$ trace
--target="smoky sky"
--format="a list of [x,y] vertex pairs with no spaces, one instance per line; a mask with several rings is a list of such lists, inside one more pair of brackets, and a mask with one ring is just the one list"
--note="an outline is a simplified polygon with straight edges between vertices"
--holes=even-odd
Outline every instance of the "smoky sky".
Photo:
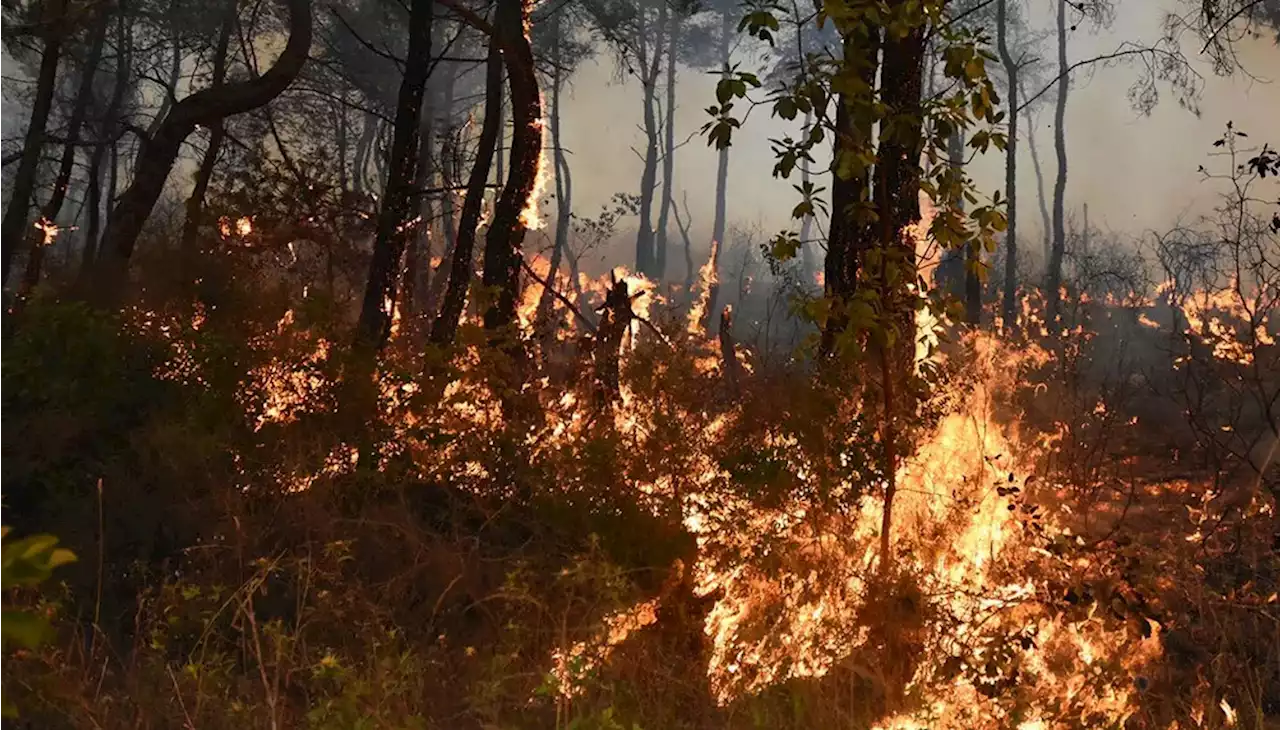
[[[1147,116],[1131,106],[1126,93],[1142,70],[1134,63],[1089,67],[1075,73],[1066,114],[1068,166],[1067,210],[1089,203],[1091,224],[1133,236],[1172,225],[1176,219],[1208,211],[1215,199],[1215,187],[1202,182],[1197,167],[1208,163],[1212,144],[1230,120],[1258,143],[1280,144],[1280,52],[1270,36],[1242,41],[1237,50],[1247,72],[1218,78],[1193,37],[1182,45],[1205,84],[1198,101],[1200,116],[1179,106],[1167,85],[1160,85],[1161,101]],[[574,210],[590,216],[615,192],[636,192],[642,168],[643,134],[638,125],[643,107],[637,81],[619,78],[613,57],[603,51],[583,63],[572,78],[564,108],[564,137],[574,178]],[[791,181],[771,179],[774,158],[768,139],[797,133],[800,124],[771,119],[767,107],[756,108],[734,137],[728,185],[728,216],[731,224],[759,224],[769,233],[791,225],[789,214],[797,199]],[[715,77],[705,69],[681,68],[677,86],[676,141],[695,137],[677,152],[675,179],[676,200],[687,194],[694,224],[695,246],[708,246],[715,195],[716,153],[697,132],[708,119],[705,108],[714,102]],[[1180,0],[1119,0],[1111,27],[1099,30],[1082,26],[1069,35],[1068,57],[1071,62],[1113,52],[1123,41],[1154,43],[1162,36],[1162,19]],[[1038,242],[1042,230],[1024,118],[1021,122],[1024,143],[1019,156],[1020,239]],[[1051,101],[1038,110],[1035,134],[1049,196],[1055,172]],[[994,150],[972,163],[972,173],[987,194],[1003,186],[1003,154]],[[1052,0],[1030,0],[1023,6],[1032,29],[1051,31],[1055,20]],[[1056,45],[1051,35],[1034,51],[1047,65],[1043,78],[1055,77]],[[734,57],[748,69],[762,49],[754,39],[742,38]],[[827,186],[829,174],[815,167],[816,182]]]

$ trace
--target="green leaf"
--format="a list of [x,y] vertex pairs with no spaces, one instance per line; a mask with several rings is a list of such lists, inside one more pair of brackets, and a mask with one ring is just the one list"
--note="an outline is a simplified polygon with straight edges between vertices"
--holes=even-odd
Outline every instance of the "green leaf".
[[0,614],[2,621],[0,628],[0,640],[6,647],[12,643],[16,643],[27,649],[36,649],[50,637],[52,629],[47,620],[32,613],[10,609],[4,609]]

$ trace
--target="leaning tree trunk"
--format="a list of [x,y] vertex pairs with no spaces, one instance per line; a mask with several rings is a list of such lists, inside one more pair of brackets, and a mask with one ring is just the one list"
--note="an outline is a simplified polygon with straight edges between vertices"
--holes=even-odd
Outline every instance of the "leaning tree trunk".
[[[128,263],[144,224],[161,193],[168,175],[177,159],[183,143],[197,126],[212,127],[228,116],[246,112],[265,105],[285,90],[299,73],[308,56],[312,35],[311,0],[288,0],[290,32],[288,42],[275,64],[262,75],[252,79],[198,92],[173,105],[154,135],[144,140],[136,160],[131,184],[120,197],[108,222],[102,245],[103,264],[99,267],[107,278],[104,288],[108,290],[122,287]],[[117,291],[104,291],[105,296],[113,297]]]
[[[646,137],[646,146],[640,186],[639,223],[636,242],[636,270],[645,276],[654,277],[655,271],[654,234],[652,220],[652,210],[656,186],[658,143],[658,122],[655,110],[656,100],[656,84],[662,56],[661,35],[667,14],[667,6],[663,2],[660,7],[656,38],[651,44],[646,37],[643,10],[639,32],[640,68],[643,97],[643,124]],[[647,58],[645,54],[650,52],[653,57]]]
[[1046,321],[1053,332],[1058,321],[1063,260],[1065,252],[1065,197],[1068,169],[1065,134],[1065,113],[1069,90],[1069,69],[1066,52],[1067,35],[1066,16],[1067,0],[1059,0],[1057,12],[1058,62],[1059,69],[1058,92],[1055,109],[1054,145],[1057,158],[1057,173],[1055,179],[1052,218],[1053,237],[1046,279],[1046,292],[1047,302]]
[[1018,102],[1018,65],[1010,53],[1008,45],[1008,21],[1007,0],[997,0],[997,34],[998,52],[1008,78],[1008,100],[1009,116],[1005,157],[1005,192],[1007,203],[1007,226],[1005,238],[1005,276],[1001,311],[1004,326],[1008,330],[1015,323],[1018,248],[1017,231],[1017,199]]
[[[508,176],[495,208],[492,224],[486,240],[482,280],[485,287],[496,292],[496,297],[484,313],[485,328],[495,334],[508,330],[516,321],[516,304],[519,294],[519,276],[523,260],[522,247],[527,228],[521,212],[529,202],[535,184],[542,144],[541,102],[530,41],[526,31],[529,9],[523,0],[498,0],[496,32],[502,36],[505,65],[509,81],[513,129]],[[514,345],[515,336],[508,336],[506,342]]]
[[673,11],[669,17],[667,32],[666,87],[666,107],[664,135],[664,151],[662,157],[663,173],[662,199],[660,203],[659,215],[655,239],[655,270],[656,280],[660,282],[664,280],[667,267],[670,211],[672,205],[675,151],[675,134],[674,130],[676,98],[676,67],[679,30],[679,17]]
[[376,227],[374,247],[356,333],[356,348],[366,352],[382,350],[390,337],[400,268],[406,246],[413,233],[412,217],[414,196],[413,186],[420,142],[422,105],[430,64],[433,0],[413,0],[410,11],[408,35],[408,52],[404,75],[399,89],[392,141],[389,153],[387,177]]
[[474,160],[470,173],[449,268],[448,286],[439,312],[432,326],[430,337],[432,343],[442,347],[454,342],[472,278],[472,262],[476,235],[496,146],[501,122],[499,111],[501,104],[502,63],[501,41],[495,37],[490,39],[486,71],[486,93],[483,122]]
[[[709,291],[708,304],[703,316],[705,326],[710,328],[711,314],[716,310],[719,291],[719,261],[720,253],[727,246],[724,240],[726,228],[727,179],[729,162],[729,147],[725,146],[718,150],[715,214],[713,225],[713,250],[712,263],[713,279]],[[730,38],[734,28],[732,14],[725,10],[721,15],[721,25],[719,54],[724,74],[728,73],[730,58]]]
[[[220,152],[225,133],[223,125],[220,121],[213,125],[210,131],[210,138],[194,180],[193,190],[187,200],[181,245],[184,259],[190,263],[203,220],[205,198]],[[211,88],[220,88],[224,83],[226,71],[226,56],[236,17],[237,0],[228,0],[214,53]]]
[[[92,33],[89,50],[82,68],[80,82],[66,130],[66,142],[50,198],[42,208],[40,214],[41,228],[54,225],[65,201],[75,164],[80,134],[92,99],[94,82],[102,53],[110,18],[106,8],[100,8]],[[42,235],[43,231],[35,235],[28,235],[29,254],[19,296],[24,299],[39,284],[46,248],[54,239],[49,235]]]
[[44,142],[45,130],[56,87],[57,74],[64,38],[66,0],[45,0],[42,10],[41,25],[46,29],[32,107],[24,140],[23,150],[11,186],[11,196],[0,227],[0,245],[3,249],[3,267],[1,285],[8,281],[15,251],[26,238],[28,217]]
[[553,15],[552,33],[555,45],[554,50],[556,63],[553,71],[550,116],[554,160],[557,210],[555,238],[550,260],[546,283],[540,298],[535,318],[535,328],[549,338],[554,335],[555,329],[551,321],[554,301],[554,289],[569,234],[571,206],[571,184],[567,160],[562,147],[561,97],[563,62],[560,13]]

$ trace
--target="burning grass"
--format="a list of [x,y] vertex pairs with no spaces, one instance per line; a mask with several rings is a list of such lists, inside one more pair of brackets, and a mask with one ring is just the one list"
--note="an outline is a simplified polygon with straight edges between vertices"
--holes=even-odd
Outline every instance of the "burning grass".
[[[651,281],[619,271],[581,287],[595,310],[572,315],[558,299],[552,309],[561,340],[533,336],[541,286],[530,284],[519,308],[524,347],[539,368],[510,393],[470,320],[442,388],[423,387],[421,358],[403,337],[382,366],[372,413],[343,413],[345,364],[324,328],[302,309],[265,307],[247,321],[196,309],[128,312],[120,322],[54,307],[27,315],[48,319],[6,352],[6,406],[37,439],[14,454],[24,479],[64,485],[62,496],[26,496],[18,506],[71,538],[81,555],[106,555],[101,570],[70,577],[61,645],[8,658],[5,669],[32,715],[60,726],[338,726],[368,716],[379,726],[734,727],[1017,728],[1264,726],[1280,699],[1274,500],[1261,489],[1233,502],[1219,499],[1222,474],[1201,470],[1176,478],[1147,455],[1134,457],[1146,471],[1127,491],[1107,490],[1116,472],[1063,469],[1091,448],[1129,458],[1098,439],[1135,419],[1127,402],[1109,402],[1060,370],[1098,351],[1087,322],[1068,326],[1064,339],[1008,340],[973,332],[937,347],[940,325],[922,331],[916,359],[942,378],[920,411],[913,451],[897,465],[891,567],[879,553],[886,476],[876,429],[857,388],[788,373],[757,373],[730,388],[725,359],[748,363],[746,353],[705,336],[707,267],[688,312],[662,299]],[[32,369],[68,341],[90,349],[88,358],[125,350],[146,367],[108,370],[88,389],[76,374]],[[1276,348],[1274,339],[1252,337],[1248,360],[1217,342],[1231,334],[1208,301],[1182,312],[1211,342],[1215,366],[1249,368]],[[53,509],[100,476],[106,484],[102,506],[56,515]],[[171,534],[129,558],[128,539],[159,524]],[[598,350],[609,322],[623,324],[613,355]],[[84,438],[95,444],[92,458],[69,457]],[[154,397],[126,398],[133,383]],[[1023,324],[1042,322],[1028,303]],[[82,529],[107,515],[108,530]]]

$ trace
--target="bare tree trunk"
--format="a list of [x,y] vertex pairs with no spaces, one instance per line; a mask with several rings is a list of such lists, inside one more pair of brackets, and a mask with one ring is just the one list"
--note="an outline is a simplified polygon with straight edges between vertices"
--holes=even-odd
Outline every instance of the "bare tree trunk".
[[656,234],[655,247],[656,264],[655,269],[656,280],[660,282],[665,280],[668,259],[669,221],[670,210],[672,205],[675,151],[675,132],[674,128],[676,99],[676,66],[680,19],[676,13],[672,12],[669,19],[667,31],[666,102],[664,129],[663,177],[662,196]]
[[[684,258],[686,266],[686,273],[684,286],[685,292],[691,294],[696,275],[696,271],[692,255],[692,249],[690,233],[691,221],[682,220],[679,207],[671,200],[672,210],[682,237]],[[686,214],[690,212],[686,192],[684,200]]]
[[394,125],[378,124],[372,154],[373,166],[375,175],[376,189],[385,191],[388,185],[389,175],[390,158],[392,147],[392,142],[388,137],[394,137]]
[[[453,128],[455,91],[458,75],[457,71],[446,74],[443,108],[443,116],[445,132],[441,145],[440,166],[443,186],[448,190],[443,197],[442,214],[442,228],[448,251],[452,252],[457,241],[458,229],[456,198],[452,190],[461,178],[461,168],[459,142],[461,133]],[[438,284],[433,286],[436,290],[436,297],[444,288]],[[499,116],[497,130],[501,131],[501,120]],[[446,267],[450,266],[443,259],[440,266]],[[490,165],[494,153],[490,152]],[[486,177],[489,171],[486,167]]]
[[364,195],[367,179],[367,171],[369,158],[377,131],[378,119],[371,114],[366,113],[363,120],[361,135],[358,140],[355,150],[353,169],[353,192],[358,196]]
[[195,93],[174,105],[155,134],[144,141],[137,158],[132,181],[115,207],[103,239],[104,271],[108,287],[122,285],[135,244],[144,224],[160,194],[185,140],[197,125],[211,127],[226,117],[263,106],[284,91],[300,71],[308,56],[312,35],[311,0],[288,0],[290,33],[288,42],[275,64],[263,74],[253,79]]
[[[107,196],[105,212],[104,230],[109,228],[115,212],[115,204],[119,197],[118,192],[120,180],[119,171],[120,167],[119,144],[113,140],[109,148],[109,161],[110,165],[108,175]],[[100,266],[105,237],[104,233],[104,238],[100,238],[98,242],[98,251],[95,260],[96,265]]]
[[[203,220],[205,196],[218,159],[225,132],[222,121],[218,121],[210,128],[210,138],[194,180],[193,190],[187,200],[181,245],[184,261],[190,262]],[[221,87],[225,80],[227,52],[236,17],[237,0],[228,0],[214,53],[211,88],[216,89]]]
[[[84,124],[93,94],[94,81],[102,53],[110,18],[106,8],[100,8],[92,32],[90,47],[82,68],[80,81],[66,131],[66,142],[54,182],[51,196],[41,210],[40,219],[45,227],[54,225],[64,203],[74,168],[81,128]],[[29,243],[29,254],[19,296],[24,299],[39,284],[46,247],[54,242],[52,237],[39,233],[26,236]]]
[[1066,51],[1067,36],[1066,15],[1068,0],[1058,0],[1057,24],[1059,77],[1058,82],[1058,94],[1055,109],[1054,145],[1057,158],[1057,171],[1054,188],[1053,209],[1053,239],[1046,279],[1046,290],[1047,304],[1046,319],[1051,328],[1057,325],[1060,306],[1060,286],[1062,278],[1062,266],[1065,249],[1065,197],[1068,169],[1065,134],[1065,113],[1069,90],[1069,70]]
[[472,262],[477,229],[491,169],[501,122],[499,111],[501,105],[502,61],[500,39],[490,38],[486,71],[486,97],[483,123],[468,183],[450,263],[447,291],[430,333],[430,342],[443,347],[454,342],[472,278]]
[[[713,247],[713,282],[710,287],[707,308],[704,314],[705,326],[709,328],[711,315],[716,310],[719,291],[719,262],[720,252],[726,248],[727,243],[724,239],[726,230],[727,179],[729,162],[729,150],[727,146],[719,149],[718,154],[715,211],[712,239],[719,244]],[[734,30],[733,17],[727,9],[721,12],[720,59],[724,75],[728,73],[730,58],[730,38]]]
[[96,149],[90,159],[87,194],[88,217],[82,253],[81,275],[88,271],[92,265],[96,251],[98,237],[101,229],[101,218],[102,154]]
[[402,312],[406,322],[412,321],[420,311],[419,305],[430,285],[432,248],[431,230],[434,213],[433,198],[425,192],[435,178],[436,172],[434,149],[435,96],[429,80],[425,105],[421,118],[418,159],[414,182],[415,194],[419,196],[417,223],[413,230],[408,252]]
[[[339,188],[340,194],[344,194],[348,191],[349,179],[347,165],[348,131],[348,115],[346,106],[339,105],[335,113],[336,129],[336,164],[339,182]],[[345,100],[345,89],[343,95]]]
[[16,250],[26,238],[29,209],[31,205],[44,141],[45,130],[56,87],[57,71],[64,41],[66,0],[44,0],[41,16],[41,24],[46,30],[33,101],[21,157],[14,175],[9,203],[0,226],[0,244],[3,248],[3,268],[1,285],[7,282]]
[[1018,244],[1017,233],[1017,170],[1019,85],[1018,80],[1019,67],[1008,48],[1008,21],[1007,0],[997,0],[997,33],[998,52],[1008,78],[1008,107],[1011,111],[1009,116],[1005,157],[1005,192],[1007,203],[1007,226],[1005,238],[1005,276],[1002,306],[1002,319],[1006,329],[1012,328],[1015,321],[1016,303]]
[[562,146],[561,93],[564,60],[562,50],[561,26],[560,13],[553,15],[553,29],[555,64],[553,75],[551,108],[549,115],[552,128],[552,138],[555,173],[557,212],[555,238],[547,276],[547,284],[542,292],[534,321],[536,328],[548,337],[554,335],[554,329],[551,325],[550,318],[554,301],[554,288],[569,235],[572,190],[568,163]]
[[656,268],[652,214],[653,203],[656,187],[658,144],[658,122],[655,109],[656,99],[656,82],[661,67],[662,49],[662,36],[668,12],[666,3],[661,2],[655,39],[651,42],[646,36],[645,14],[642,9],[639,33],[639,59],[643,96],[643,124],[646,137],[646,145],[640,187],[639,223],[636,244],[636,270],[645,276],[654,277]]
[[413,185],[419,152],[423,101],[430,65],[434,0],[413,0],[410,7],[407,56],[404,75],[399,89],[392,141],[387,162],[388,171],[376,228],[374,248],[356,332],[356,348],[366,352],[381,351],[390,337],[401,263],[407,243],[414,234],[412,216],[414,196]]
[[[515,322],[522,257],[522,244],[527,229],[521,214],[530,200],[536,178],[542,144],[541,102],[530,42],[525,30],[529,9],[523,0],[498,0],[496,32],[503,36],[504,55],[510,90],[513,130],[508,177],[494,211],[493,222],[486,238],[482,281],[486,288],[497,291],[496,299],[484,314],[485,328],[492,333],[504,332]],[[515,337],[505,340],[509,346],[515,346]]]
[[1046,195],[1044,178],[1035,137],[1035,124],[1028,113],[1027,136],[1027,141],[1037,185],[1037,200],[1042,223],[1042,246],[1046,264],[1051,256],[1052,240],[1052,222]]

